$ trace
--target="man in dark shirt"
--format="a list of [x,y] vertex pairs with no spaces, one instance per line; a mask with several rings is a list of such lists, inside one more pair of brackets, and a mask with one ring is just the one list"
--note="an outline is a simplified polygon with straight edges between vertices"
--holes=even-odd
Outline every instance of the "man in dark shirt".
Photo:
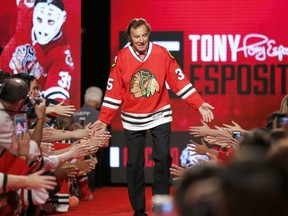
[[[99,112],[98,108],[100,107],[102,100],[103,93],[101,89],[95,86],[91,86],[86,89],[86,90],[84,98],[84,103],[82,107],[74,113],[74,116],[76,121],[84,126],[90,123],[94,123],[98,118]],[[101,174],[99,166],[95,166],[97,167],[89,173],[87,174],[88,178],[88,184],[90,189],[93,190],[100,184],[99,181],[99,176],[101,176]],[[102,153],[97,152],[96,155],[97,159],[98,158],[102,156],[98,155]],[[98,159],[98,165],[101,163]]]
[[84,103],[82,107],[74,113],[76,122],[80,123],[84,126],[88,124],[89,123],[94,123],[98,118],[99,112],[98,108],[100,107],[102,100],[103,93],[101,89],[100,88],[95,86],[92,86],[87,88],[85,94]]

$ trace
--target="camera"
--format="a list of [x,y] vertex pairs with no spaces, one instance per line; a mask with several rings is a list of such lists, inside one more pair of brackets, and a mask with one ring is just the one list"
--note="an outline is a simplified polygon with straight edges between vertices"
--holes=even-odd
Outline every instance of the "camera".
[[39,105],[41,102],[42,101],[38,98],[33,98],[33,99],[35,103],[35,105]]
[[37,118],[37,116],[35,112],[35,105],[39,105],[41,103],[41,99],[39,98],[33,98],[27,97],[27,98],[23,107],[22,111],[26,113],[28,119],[32,119]]

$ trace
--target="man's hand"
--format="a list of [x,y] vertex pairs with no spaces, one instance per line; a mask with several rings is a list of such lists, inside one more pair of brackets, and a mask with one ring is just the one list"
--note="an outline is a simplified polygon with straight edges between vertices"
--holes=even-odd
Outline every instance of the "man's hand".
[[105,131],[107,128],[107,124],[99,120],[98,120],[89,127],[93,128],[94,131]]
[[213,112],[211,110],[215,108],[209,104],[205,102],[198,108],[200,109],[198,109],[201,115],[202,115],[203,121],[207,122],[211,122],[214,118]]
[[30,99],[32,102],[33,105],[34,103],[35,111],[37,118],[41,119],[41,118],[45,120],[46,104],[46,100],[44,98],[40,97],[41,98],[38,98],[37,102],[38,100],[37,104],[35,99]]

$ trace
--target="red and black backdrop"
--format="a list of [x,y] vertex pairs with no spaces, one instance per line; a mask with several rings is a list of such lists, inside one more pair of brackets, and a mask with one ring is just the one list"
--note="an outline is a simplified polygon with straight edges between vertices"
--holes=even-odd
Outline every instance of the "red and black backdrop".
[[[244,128],[249,129],[265,126],[268,115],[279,108],[282,97],[288,93],[286,78],[288,71],[288,33],[286,29],[288,22],[288,16],[285,11],[288,5],[287,1],[282,0],[275,2],[270,0],[258,1],[246,1],[208,0],[204,1],[192,0],[148,0],[141,3],[131,0],[120,1],[116,0],[111,0],[111,62],[118,50],[127,43],[124,32],[130,20],[136,17],[144,17],[150,24],[152,29],[151,40],[167,47],[177,60],[186,75],[191,81],[204,99],[215,107],[214,114],[216,119],[208,125],[212,127],[216,125],[220,126],[224,123],[231,124],[232,119]],[[179,163],[179,156],[191,137],[188,133],[189,126],[201,125],[200,114],[188,106],[185,102],[171,94],[171,101],[173,112],[171,151],[175,163]],[[114,120],[112,127],[114,134],[112,138],[111,163],[112,167],[112,182],[125,182],[125,176],[122,172],[127,158],[125,144],[123,140],[121,120],[119,114]],[[149,141],[145,152],[147,181],[151,181],[151,168],[153,164]]]

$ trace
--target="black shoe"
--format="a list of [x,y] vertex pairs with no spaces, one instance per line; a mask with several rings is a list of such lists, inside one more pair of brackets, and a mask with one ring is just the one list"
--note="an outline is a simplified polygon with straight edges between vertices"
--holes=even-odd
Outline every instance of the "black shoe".
[[135,211],[133,216],[148,216],[148,213],[144,210],[139,210]]

